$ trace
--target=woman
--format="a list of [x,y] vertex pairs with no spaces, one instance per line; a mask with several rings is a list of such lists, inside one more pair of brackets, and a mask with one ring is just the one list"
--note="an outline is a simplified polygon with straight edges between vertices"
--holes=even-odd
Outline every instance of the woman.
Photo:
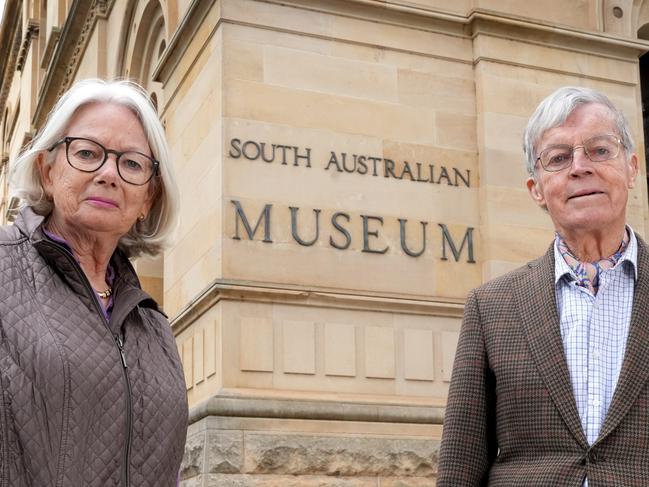
[[177,221],[177,193],[162,127],[146,93],[130,82],[89,80],[74,85],[57,103],[41,131],[14,164],[13,184],[24,205],[14,224],[0,229],[0,486],[175,486],[186,437],[187,411],[184,380],[175,342],[166,318],[151,297],[142,291],[128,258],[160,252]]

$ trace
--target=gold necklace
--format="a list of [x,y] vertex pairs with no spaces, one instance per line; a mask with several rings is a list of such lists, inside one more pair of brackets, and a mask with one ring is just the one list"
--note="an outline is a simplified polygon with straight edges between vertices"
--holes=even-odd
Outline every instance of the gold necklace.
[[105,299],[109,298],[112,294],[112,287],[109,286],[106,290],[102,291],[96,291],[96,293],[100,298]]

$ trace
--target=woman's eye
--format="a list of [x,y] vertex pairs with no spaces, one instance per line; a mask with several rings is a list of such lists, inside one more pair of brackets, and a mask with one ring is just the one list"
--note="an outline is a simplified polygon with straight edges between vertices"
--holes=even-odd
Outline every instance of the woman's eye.
[[126,159],[125,163],[124,161],[125,168],[131,171],[140,171],[142,170],[142,166],[139,162],[132,159]]
[[81,149],[83,150],[78,150],[75,154],[76,157],[82,159],[87,159],[85,160],[92,159],[96,159],[96,155],[93,151],[85,149]]

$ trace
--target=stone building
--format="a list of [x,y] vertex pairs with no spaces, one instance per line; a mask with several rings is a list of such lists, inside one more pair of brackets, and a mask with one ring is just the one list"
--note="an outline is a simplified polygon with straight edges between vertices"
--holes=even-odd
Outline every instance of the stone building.
[[[176,242],[161,259],[136,262],[144,286],[162,303],[172,322],[185,369],[191,417],[182,477],[184,486],[433,486],[444,407],[465,296],[468,290],[543,253],[553,236],[549,218],[532,203],[525,190],[520,138],[527,118],[540,100],[561,84],[583,85],[603,90],[625,111],[644,155],[643,108],[648,95],[649,2],[642,0],[539,0],[533,2],[484,0],[7,0],[0,29],[0,217],[9,222],[16,207],[8,177],[17,154],[36,132],[55,101],[75,80],[91,77],[132,77],[147,88],[164,122],[182,195],[182,218]],[[647,184],[639,184],[630,197],[630,225],[645,236],[648,226]]]

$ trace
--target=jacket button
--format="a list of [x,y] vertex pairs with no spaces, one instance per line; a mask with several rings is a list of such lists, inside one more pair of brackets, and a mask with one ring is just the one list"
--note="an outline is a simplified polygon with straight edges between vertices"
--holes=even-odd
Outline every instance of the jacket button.
[[581,466],[585,466],[587,462],[586,457],[582,457],[584,458],[581,458],[579,463]]
[[588,453],[588,461],[592,464],[593,464],[597,463],[598,459],[598,455],[596,451],[594,450],[589,450]]

